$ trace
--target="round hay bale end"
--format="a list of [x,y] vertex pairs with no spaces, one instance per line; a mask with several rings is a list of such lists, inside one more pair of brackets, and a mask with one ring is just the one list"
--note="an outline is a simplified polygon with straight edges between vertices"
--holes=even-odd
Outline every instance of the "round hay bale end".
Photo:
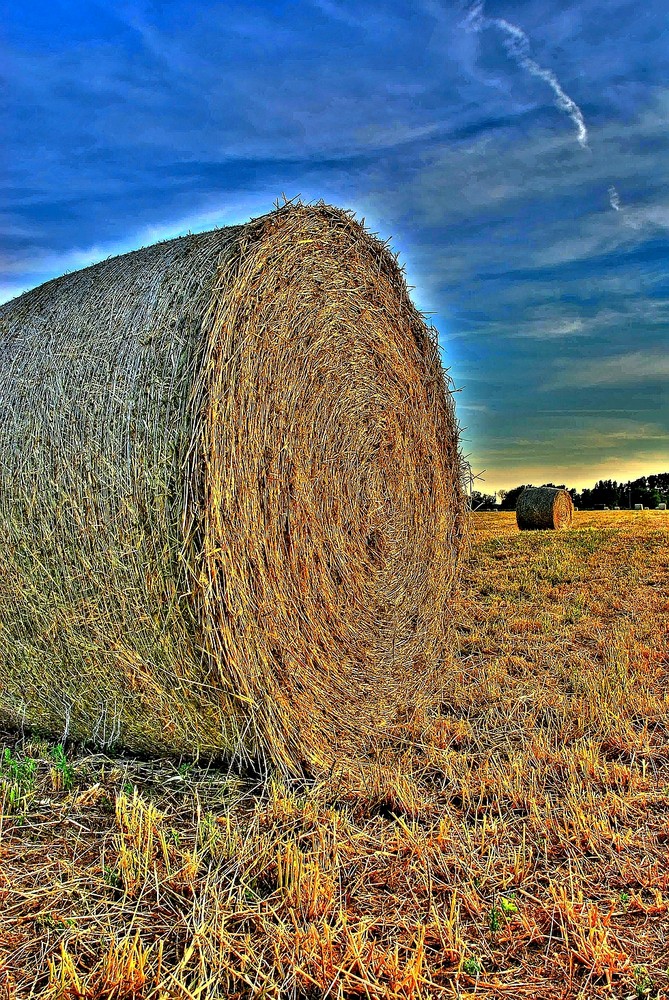
[[389,250],[346,213],[327,206],[290,204],[249,224],[171,240],[56,279],[4,305],[0,311],[0,638],[3,655],[0,719],[57,734],[138,751],[252,755],[289,769],[326,764],[400,724],[436,691],[449,600],[468,523],[450,381],[442,369],[435,334],[411,303],[401,271]]
[[567,490],[549,487],[528,487],[519,495],[516,506],[516,517],[518,526],[521,530],[544,529],[553,529],[557,530],[569,527],[572,523],[574,508],[571,497]]

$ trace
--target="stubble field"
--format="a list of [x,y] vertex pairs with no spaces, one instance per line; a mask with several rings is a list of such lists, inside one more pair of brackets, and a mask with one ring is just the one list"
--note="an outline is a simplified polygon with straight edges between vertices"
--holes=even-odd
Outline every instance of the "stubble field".
[[451,626],[453,655],[444,666],[444,690],[430,717],[413,717],[363,764],[343,761],[336,770],[300,782],[242,774],[186,761],[143,761],[56,745],[25,734],[0,734],[0,997],[99,998],[389,998],[669,998],[669,514],[613,512],[578,514],[572,531],[518,533],[513,514],[475,514],[473,542]]

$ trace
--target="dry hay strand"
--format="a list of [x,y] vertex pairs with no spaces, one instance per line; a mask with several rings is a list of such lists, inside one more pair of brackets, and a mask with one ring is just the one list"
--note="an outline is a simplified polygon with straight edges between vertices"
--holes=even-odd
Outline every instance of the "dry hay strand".
[[0,640],[4,658],[0,718],[48,732],[139,751],[254,755],[294,771],[304,764],[323,765],[400,724],[435,691],[448,607],[467,526],[451,382],[441,366],[435,334],[412,304],[393,253],[345,212],[323,205],[289,204],[249,224],[171,240],[53,280],[4,306],[0,314]]
[[516,505],[516,518],[518,526],[521,530],[542,529],[553,529],[557,530],[570,527],[572,523],[574,510],[573,502],[567,490],[550,487],[526,487],[519,496]]

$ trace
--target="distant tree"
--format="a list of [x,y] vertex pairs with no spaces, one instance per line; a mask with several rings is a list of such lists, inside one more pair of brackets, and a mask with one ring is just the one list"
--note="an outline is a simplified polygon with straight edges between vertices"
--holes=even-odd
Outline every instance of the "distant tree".
[[669,473],[661,473],[647,477],[647,482],[648,486],[659,494],[661,502],[669,503]]
[[590,494],[588,506],[604,505],[609,507],[613,507],[619,504],[619,487],[617,482],[613,480],[599,480],[595,485],[593,489],[589,491]]
[[[599,505],[610,507],[632,508],[637,503],[646,507],[655,508],[662,502],[669,504],[669,472],[640,477],[633,481],[599,480],[590,488],[585,488],[580,492],[574,489],[568,490],[575,505],[582,509],[591,509]],[[515,510],[517,498],[525,487],[520,486],[508,491],[500,490],[497,495],[500,499],[500,507],[504,510]],[[551,482],[543,485],[553,487],[557,485]],[[556,488],[567,488],[561,485]]]
[[476,510],[487,511],[495,509],[496,505],[496,498],[494,494],[486,494],[479,491],[472,491],[470,498],[470,506],[472,510]]
[[500,509],[508,511],[516,509],[516,503],[519,495],[526,487],[524,484],[507,491],[501,491],[499,494],[501,498]]
[[633,507],[636,504],[641,504],[646,507],[655,508],[660,501],[658,492],[650,486],[646,477],[640,477],[640,478],[628,484],[631,494],[631,502]]
[[589,488],[584,488],[581,492],[579,496],[579,503],[577,504],[581,509],[586,510],[592,506],[591,497],[592,490]]

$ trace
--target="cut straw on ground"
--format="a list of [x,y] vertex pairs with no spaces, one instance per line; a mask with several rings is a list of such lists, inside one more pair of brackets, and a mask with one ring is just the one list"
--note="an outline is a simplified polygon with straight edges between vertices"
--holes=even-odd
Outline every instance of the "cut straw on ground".
[[669,992],[669,601],[668,530],[663,512],[582,514],[572,532],[518,532],[513,514],[476,514],[474,542],[456,605],[440,702],[430,715],[415,717],[392,747],[381,743],[306,782],[280,776],[261,782],[185,760],[144,761],[87,752],[7,735],[1,777],[4,803],[0,836],[0,979],[12,1000],[33,996],[62,1000],[186,998],[376,998],[410,1000],[525,997],[540,1000],[663,1000]]

